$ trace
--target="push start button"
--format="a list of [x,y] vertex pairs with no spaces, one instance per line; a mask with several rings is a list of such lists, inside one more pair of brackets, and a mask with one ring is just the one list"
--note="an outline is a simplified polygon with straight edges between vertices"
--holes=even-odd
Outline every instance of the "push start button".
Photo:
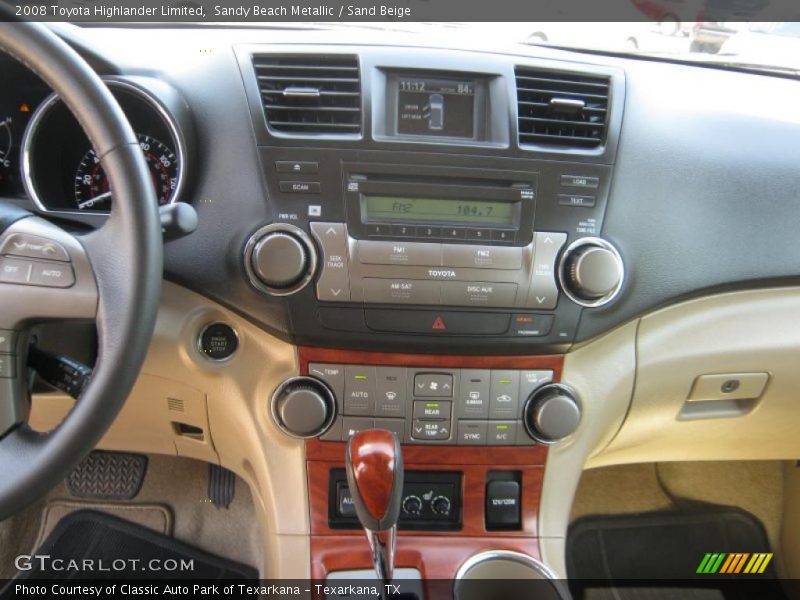
[[238,336],[233,328],[229,324],[219,322],[209,324],[205,327],[199,337],[198,344],[199,349],[202,354],[212,360],[219,361],[223,361],[231,357],[237,349],[239,341]]

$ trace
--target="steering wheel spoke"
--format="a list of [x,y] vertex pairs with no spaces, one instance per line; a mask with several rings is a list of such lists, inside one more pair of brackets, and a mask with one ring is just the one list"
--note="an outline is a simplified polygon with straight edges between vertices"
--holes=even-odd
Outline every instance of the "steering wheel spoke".
[[0,314],[0,330],[20,330],[29,323],[52,319],[77,319],[94,320],[97,314],[98,290],[89,255],[86,248],[77,238],[60,228],[38,217],[28,217],[16,221],[0,235],[0,290],[2,294],[4,307]]

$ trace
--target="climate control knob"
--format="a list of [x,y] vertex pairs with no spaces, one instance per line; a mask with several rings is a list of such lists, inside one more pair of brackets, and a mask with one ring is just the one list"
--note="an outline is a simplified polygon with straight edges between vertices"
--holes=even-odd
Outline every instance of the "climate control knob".
[[280,223],[269,225],[258,230],[252,235],[245,248],[245,269],[252,284],[259,289],[273,295],[281,296],[294,293],[306,286],[313,276],[316,266],[316,253],[312,242],[304,231],[292,225]]
[[564,293],[577,304],[588,307],[600,306],[609,302],[617,295],[623,282],[624,270],[620,255],[612,245],[599,238],[581,238],[568,247],[564,253],[559,270],[559,275]]
[[530,437],[544,444],[553,444],[569,436],[577,430],[581,417],[581,409],[574,393],[570,388],[560,384],[547,384],[534,391],[527,400],[524,409],[523,420],[526,430]]
[[444,516],[449,515],[451,507],[451,503],[449,499],[445,496],[440,495],[432,499],[431,504],[431,511],[437,515]]
[[298,438],[312,438],[323,434],[331,427],[336,415],[336,400],[331,390],[323,383],[313,378],[301,376],[291,378],[285,381],[277,388],[272,397],[271,408],[272,417],[278,427],[288,435]]

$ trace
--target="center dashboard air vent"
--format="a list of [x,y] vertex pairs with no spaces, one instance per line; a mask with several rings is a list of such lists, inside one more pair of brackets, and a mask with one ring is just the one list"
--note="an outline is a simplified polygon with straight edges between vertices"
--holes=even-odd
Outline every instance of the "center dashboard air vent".
[[262,54],[253,56],[253,63],[268,127],[275,132],[280,132],[298,137],[324,135],[359,135],[361,131],[361,90],[359,66],[357,57],[352,55],[283,55]]
[[609,110],[610,80],[608,76],[582,74],[518,67],[515,71],[517,91],[519,146],[553,146],[563,148],[577,148],[588,149],[602,146],[606,140]]

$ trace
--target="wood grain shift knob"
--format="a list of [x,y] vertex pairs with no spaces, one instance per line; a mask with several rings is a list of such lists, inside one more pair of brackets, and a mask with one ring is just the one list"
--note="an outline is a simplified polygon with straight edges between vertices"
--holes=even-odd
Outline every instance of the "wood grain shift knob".
[[357,515],[364,528],[376,532],[388,530],[398,523],[402,498],[404,469],[400,444],[396,436],[389,431],[376,429],[371,429],[356,433],[349,441],[346,454],[346,472],[349,488]]

